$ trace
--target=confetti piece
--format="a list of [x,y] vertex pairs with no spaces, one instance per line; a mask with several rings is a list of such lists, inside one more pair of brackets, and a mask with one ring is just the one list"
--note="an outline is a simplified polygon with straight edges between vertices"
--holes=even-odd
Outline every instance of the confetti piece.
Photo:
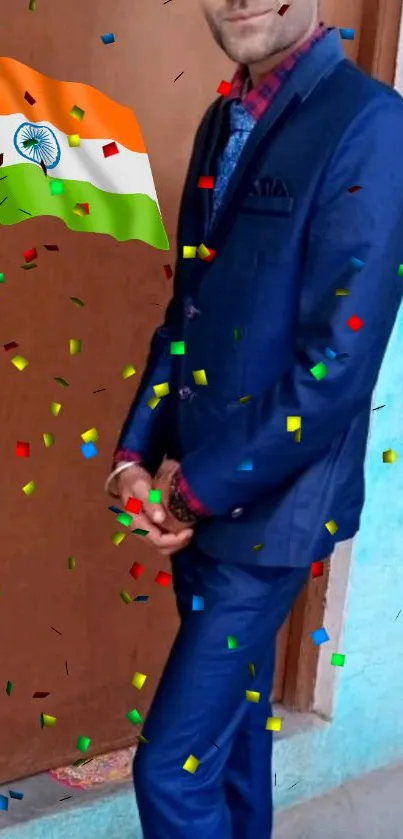
[[38,253],[36,248],[32,248],[27,250],[26,250],[23,255],[25,260],[27,263],[31,262],[38,257]]
[[195,773],[198,767],[200,762],[195,756],[191,755],[189,755],[182,768],[186,771],[191,774]]
[[284,16],[286,12],[287,12],[289,8],[289,4],[283,4],[277,13],[280,16]]
[[253,462],[251,459],[247,459],[239,464],[238,468],[237,466],[238,471],[253,471]]
[[40,722],[41,728],[48,727],[53,727],[56,725],[57,719],[56,717],[46,714],[42,713],[40,716]]
[[76,566],[76,561],[74,556],[72,556],[68,558],[68,566],[69,570],[75,570]]
[[257,552],[263,549],[264,545],[263,543],[256,544],[258,545],[253,546],[253,551],[256,552]]
[[210,176],[200,176],[198,180],[197,186],[200,188],[207,189],[213,189],[214,187],[214,177]]
[[85,305],[83,301],[80,299],[76,297],[70,297],[70,300],[74,303],[79,307],[83,307]]
[[36,10],[36,0],[29,0],[29,10],[32,11]]
[[81,353],[82,345],[82,343],[80,339],[70,339],[69,342],[69,351],[71,356]]
[[124,509],[128,512],[136,515],[136,514],[140,513],[143,503],[142,501],[133,497],[129,497],[127,501]]
[[234,636],[227,636],[227,645],[228,649],[236,649],[238,646],[238,641],[236,637]]
[[192,600],[192,611],[204,611],[204,597],[200,596],[193,595]]
[[402,277],[403,275],[403,264],[400,264],[398,268],[398,276]]
[[169,264],[162,265],[165,276],[166,279],[169,280],[172,278],[173,274],[171,267]]
[[324,363],[320,362],[310,369],[310,372],[314,378],[318,381],[322,380],[327,374],[328,373],[328,369]]
[[28,103],[28,104],[32,105],[36,103],[36,101],[32,95],[27,91],[26,90],[24,94],[24,98]]
[[131,684],[135,687],[139,689],[141,689],[143,686],[147,678],[147,675],[137,672],[135,672],[133,676]]
[[0,796],[0,810],[3,811],[8,811],[8,797],[2,794]]
[[240,404],[245,404],[251,400],[253,398],[249,395],[245,396],[242,397],[238,399]]
[[239,328],[235,328],[234,331],[234,337],[235,341],[237,341],[241,340],[242,334],[241,329]]
[[9,697],[10,696],[13,688],[13,684],[11,681],[7,681],[6,686],[6,693]]
[[120,593],[120,597],[125,604],[130,604],[132,601],[132,599],[130,595],[124,590],[123,589]]
[[350,262],[351,267],[358,271],[362,270],[365,264],[363,261],[357,258],[353,257],[351,257]]
[[171,342],[170,347],[170,354],[173,355],[185,355],[185,342],[183,341],[178,341],[174,342]]
[[126,365],[128,366],[125,366],[122,372],[122,376],[125,380],[126,379],[136,374],[136,372],[135,368],[131,365]]
[[164,587],[167,587],[170,583],[172,579],[172,575],[167,572],[163,571],[160,571],[156,576],[154,582]]
[[210,255],[210,249],[203,243],[198,246],[197,251],[199,258],[204,259],[208,258]]
[[149,742],[143,735],[138,735],[136,739],[137,739],[138,742],[146,744],[149,744],[150,740]]
[[123,511],[119,508],[114,506],[109,506],[108,509],[109,510],[116,514],[119,514]]
[[42,699],[47,697],[51,694],[48,692],[44,692],[38,691],[34,693],[32,698],[40,698]]
[[311,563],[311,574],[312,578],[315,578],[323,576],[324,568],[324,566],[323,561],[316,561]]
[[154,489],[150,489],[148,495],[148,499],[149,503],[154,504],[160,504],[162,495],[161,490]]
[[49,180],[49,186],[50,192],[52,196],[58,195],[62,195],[64,192],[64,185],[62,181],[58,180],[52,178],[52,179]]
[[90,214],[89,203],[76,203],[76,204],[73,209],[74,214],[79,215],[77,216],[83,217]]
[[336,653],[333,653],[330,661],[331,665],[343,667],[344,665],[345,659],[345,655]]
[[299,416],[287,416],[286,424],[287,432],[293,432],[298,431],[301,427],[301,417]]
[[69,387],[69,385],[67,381],[64,378],[60,377],[54,377],[54,381],[55,381],[63,387]]
[[260,692],[248,690],[246,690],[246,700],[254,703],[258,703],[260,700]]
[[0,156],[0,166],[2,166],[4,161],[4,153],[1,153]]
[[342,39],[347,40],[354,40],[355,35],[355,31],[352,29],[344,28],[340,28],[339,30],[340,36]]
[[248,670],[252,678],[255,678],[256,675],[256,671],[255,666],[253,663],[249,663],[248,666]]
[[364,325],[362,320],[357,316],[353,315],[347,320],[347,324],[352,331],[356,332],[360,330],[363,325]]
[[192,259],[196,257],[196,253],[197,249],[196,246],[183,246],[183,258],[188,259],[192,258]]
[[149,532],[150,531],[139,528],[136,529],[131,532],[135,535],[144,536],[145,536],[149,533]]
[[7,351],[11,350],[12,349],[18,348],[19,345],[15,342],[9,342],[4,345],[4,350]]
[[83,443],[80,448],[83,455],[86,459],[90,459],[94,457],[98,454],[98,451],[96,447],[93,442],[86,442],[88,443]]
[[62,408],[62,404],[60,403],[52,402],[50,406],[50,410],[53,415],[53,416],[57,417],[59,414]]
[[76,747],[76,749],[84,753],[87,751],[90,745],[91,741],[91,739],[87,737],[81,736],[79,736],[77,740]]
[[335,352],[331,349],[327,347],[324,351],[324,354],[328,359],[333,360],[336,358],[337,358],[337,353]]
[[93,443],[97,441],[99,436],[98,433],[97,429],[94,427],[89,429],[81,434],[81,438],[85,443],[89,442],[93,442]]
[[166,382],[153,386],[153,388],[154,392],[157,397],[161,398],[169,394],[169,384]]
[[15,445],[15,453],[17,457],[29,457],[30,455],[30,444],[27,442],[23,442],[17,441]]
[[338,296],[346,296],[350,295],[350,290],[340,288],[335,290],[335,295]]
[[338,528],[337,523],[333,520],[329,520],[325,525],[326,529],[333,535],[337,532]]
[[134,598],[134,602],[147,602],[149,598],[149,596],[141,595],[139,595]]
[[154,410],[157,406],[161,400],[158,397],[154,396],[155,397],[151,397],[149,401],[148,399],[147,406],[152,410]]
[[110,44],[115,42],[115,38],[114,33],[111,32],[100,36],[102,43],[106,45]]
[[142,724],[143,720],[140,714],[137,710],[138,709],[133,709],[127,713],[126,715],[127,719],[131,722],[132,725]]
[[80,121],[82,121],[84,117],[85,113],[85,111],[75,104],[70,111],[70,115]]
[[391,449],[390,449],[383,452],[382,457],[384,463],[392,464],[397,460],[399,456],[398,453]]
[[219,85],[216,92],[220,95],[223,96],[228,96],[232,89],[232,83],[222,80]]
[[23,800],[24,795],[25,794],[20,792],[12,790],[9,790],[9,795],[11,799],[19,800]]
[[44,248],[49,251],[55,252],[59,251],[59,246],[55,244],[46,244],[45,243]]
[[208,384],[205,370],[198,370],[192,372],[193,377],[196,384],[201,385],[206,385]]
[[361,186],[355,185],[353,186],[351,186],[348,190],[349,193],[354,193],[361,190],[362,188]]
[[126,534],[125,534],[121,532],[115,532],[111,537],[112,542],[115,546],[119,546],[123,541],[126,537]]
[[5,281],[5,277],[4,273],[0,273],[0,283],[4,283]]
[[128,527],[131,525],[132,521],[132,516],[129,514],[124,512],[120,512],[117,517],[116,521],[123,526]]
[[130,574],[134,579],[138,579],[140,577],[144,570],[144,566],[137,562],[134,562],[129,572]]
[[266,723],[265,729],[267,730],[274,731],[281,731],[282,723],[282,722],[281,718],[277,717],[268,717]]
[[117,146],[116,142],[113,141],[106,144],[102,147],[103,154],[105,158],[107,158],[115,155],[119,153],[119,150]]
[[80,136],[77,134],[70,134],[72,135],[67,135],[68,145],[72,148],[76,148],[80,146]]
[[21,269],[28,271],[29,270],[35,269],[37,268],[37,264],[33,262],[32,262],[28,264],[20,265]]
[[26,495],[28,496],[32,495],[36,488],[36,483],[35,481],[31,481],[28,483],[23,487],[22,488],[22,492]]
[[315,645],[318,646],[328,641],[329,640],[329,636],[325,628],[323,627],[318,629],[311,632],[311,637]]

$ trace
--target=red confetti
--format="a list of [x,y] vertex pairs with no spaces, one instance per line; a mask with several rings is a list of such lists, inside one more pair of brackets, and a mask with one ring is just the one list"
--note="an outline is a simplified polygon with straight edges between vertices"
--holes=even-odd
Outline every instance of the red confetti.
[[314,561],[316,562],[312,562],[311,566],[312,578],[320,577],[324,575],[323,574],[324,566],[322,561]]
[[59,246],[55,244],[51,244],[47,245],[45,243],[44,247],[46,250],[51,251],[59,251]]
[[228,96],[232,89],[232,83],[222,80],[219,85],[216,92],[223,96]]
[[134,562],[129,572],[134,579],[138,579],[140,577],[144,570],[144,566],[137,562]]
[[41,699],[45,698],[51,694],[48,692],[42,692],[38,691],[34,693],[32,698],[41,698]]
[[172,575],[166,572],[163,571],[159,571],[155,579],[155,583],[165,587],[169,585],[171,581],[172,577]]
[[140,513],[143,503],[142,501],[133,497],[129,497],[129,498],[126,503],[125,508],[126,511],[132,513],[132,514],[136,514]]
[[350,187],[348,190],[349,193],[353,193],[361,190],[363,188],[360,186],[357,185]]
[[32,95],[27,91],[26,90],[24,94],[24,98],[28,103],[28,104],[32,105],[36,103],[36,101]]
[[23,255],[27,263],[31,262],[38,257],[38,253],[36,248],[33,248],[26,250]]
[[18,343],[14,342],[9,342],[4,345],[4,349],[5,351],[9,351],[13,349],[15,349],[19,347]]
[[351,316],[347,322],[347,324],[352,330],[356,332],[360,330],[363,325],[363,322],[358,316],[355,315]]
[[170,280],[172,276],[172,269],[170,265],[163,265],[162,268],[163,271],[167,280]]
[[107,158],[114,155],[119,153],[119,150],[117,146],[116,142],[112,141],[112,142],[106,144],[102,147],[103,153],[105,158]]
[[284,16],[290,7],[289,4],[283,4],[280,8],[278,12],[279,17],[280,16]]
[[89,204],[87,203],[79,203],[77,206],[81,207],[83,210],[85,215],[89,215],[90,211]]
[[211,262],[214,258],[216,254],[216,251],[212,249],[209,248],[209,255],[203,259],[205,260],[203,261]]
[[30,455],[30,443],[26,442],[17,441],[15,447],[15,453],[17,457],[29,457]]
[[200,176],[198,180],[198,184],[197,185],[199,188],[212,189],[214,188],[214,177],[210,176]]

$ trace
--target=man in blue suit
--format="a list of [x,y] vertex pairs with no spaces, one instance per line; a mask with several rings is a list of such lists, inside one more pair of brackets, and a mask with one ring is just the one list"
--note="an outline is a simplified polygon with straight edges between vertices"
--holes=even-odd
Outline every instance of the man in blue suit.
[[[134,523],[161,552],[170,554],[181,625],[147,719],[134,766],[136,794],[145,839],[269,839],[272,830],[271,759],[273,722],[269,702],[273,673],[276,634],[308,576],[310,565],[331,555],[336,541],[355,536],[364,499],[364,462],[373,390],[402,297],[403,227],[403,102],[395,92],[365,75],[344,57],[339,32],[318,25],[317,0],[291,0],[287,9],[274,0],[200,0],[217,44],[239,65],[233,79],[207,111],[197,132],[180,209],[174,293],[162,327],[154,335],[144,376],[121,433],[108,486],[135,514]],[[161,489],[161,504],[149,504],[150,487]]]

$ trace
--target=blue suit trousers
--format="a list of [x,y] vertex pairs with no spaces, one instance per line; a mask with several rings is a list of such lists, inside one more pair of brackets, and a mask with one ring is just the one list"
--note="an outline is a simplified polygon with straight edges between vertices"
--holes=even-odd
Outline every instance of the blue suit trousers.
[[[134,784],[144,839],[257,839],[270,839],[272,831],[272,781],[271,776],[272,732],[265,729],[267,718],[271,715],[270,700],[274,669],[276,635],[309,574],[306,568],[255,567],[229,564],[208,557],[193,546],[172,557],[173,581],[181,623],[142,732],[149,742],[140,744],[134,762]],[[196,772],[190,773],[182,768],[190,755],[199,761]],[[246,690],[260,693],[259,702],[247,701]],[[192,609],[193,598],[203,598],[204,610]]]

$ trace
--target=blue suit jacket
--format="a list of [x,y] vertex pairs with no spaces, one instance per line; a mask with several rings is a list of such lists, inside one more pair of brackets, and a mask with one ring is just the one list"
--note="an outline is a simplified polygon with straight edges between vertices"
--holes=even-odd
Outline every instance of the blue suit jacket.
[[[198,176],[208,174],[223,115],[223,99],[218,99],[208,110],[198,130],[183,194],[178,227],[178,254],[174,292],[163,326],[154,335],[147,367],[120,438],[119,447],[140,451],[153,469],[165,454],[180,460],[186,480],[213,516],[197,527],[195,540],[203,551],[225,561],[273,565],[304,566],[331,553],[336,541],[353,536],[357,530],[364,498],[364,463],[372,394],[402,296],[403,280],[397,273],[403,257],[403,101],[395,92],[372,79],[343,57],[338,31],[333,30],[303,59],[252,132],[231,180],[206,245],[217,252],[212,262],[182,258],[183,245],[199,245],[204,239],[208,192],[197,188]],[[162,399],[155,411],[146,406],[155,385],[169,380],[171,395]],[[301,417],[301,442],[287,428],[287,417]],[[170,355],[171,341],[185,341],[185,355]],[[208,386],[195,384],[193,371],[205,370]],[[325,527],[332,520],[339,528],[334,535]],[[349,290],[343,297],[335,293],[338,288]]]

